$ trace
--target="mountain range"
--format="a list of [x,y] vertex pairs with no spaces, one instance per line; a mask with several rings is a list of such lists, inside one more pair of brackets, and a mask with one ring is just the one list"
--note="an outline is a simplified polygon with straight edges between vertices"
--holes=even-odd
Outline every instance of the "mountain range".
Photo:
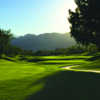
[[71,34],[65,33],[67,34],[55,33],[45,33],[43,34],[38,35],[30,34],[26,34],[26,35],[15,38],[11,41],[11,44],[15,46],[19,47],[26,50],[34,50],[32,51],[41,50],[51,50],[59,48],[66,48],[71,46],[77,43],[75,41],[70,35]]

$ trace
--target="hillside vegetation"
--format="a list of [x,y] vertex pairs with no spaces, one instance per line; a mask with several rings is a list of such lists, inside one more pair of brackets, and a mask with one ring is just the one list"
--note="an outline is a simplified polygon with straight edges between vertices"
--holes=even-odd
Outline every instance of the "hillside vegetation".
[[25,50],[35,50],[33,51],[40,50],[53,50],[59,48],[66,48],[71,46],[75,44],[76,44],[75,40],[71,37],[69,33],[68,34],[66,33],[67,34],[57,33],[43,33],[45,34],[35,35],[31,34],[27,34],[23,36],[21,36],[12,40],[11,43],[15,46],[19,47]]

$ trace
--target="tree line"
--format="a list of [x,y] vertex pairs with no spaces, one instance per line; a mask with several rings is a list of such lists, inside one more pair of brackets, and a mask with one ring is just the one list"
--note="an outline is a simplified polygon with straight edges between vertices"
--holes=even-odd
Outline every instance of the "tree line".
[[97,52],[97,49],[95,45],[91,45],[87,46],[88,47],[82,45],[78,45],[72,46],[68,48],[58,48],[54,50],[40,50],[36,51],[28,50],[24,50],[15,46],[12,46],[11,44],[11,40],[14,38],[12,32],[11,34],[11,30],[6,30],[0,29],[0,56],[1,58],[3,54],[7,55],[8,56],[14,56],[18,55],[23,56],[48,56],[52,55],[55,56],[60,55],[64,55],[77,54],[87,52]]

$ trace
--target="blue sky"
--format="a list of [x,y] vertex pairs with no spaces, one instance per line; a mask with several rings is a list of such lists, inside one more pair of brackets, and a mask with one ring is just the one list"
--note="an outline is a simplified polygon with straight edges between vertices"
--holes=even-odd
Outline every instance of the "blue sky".
[[58,32],[62,33],[70,31],[69,30],[69,25],[67,20],[68,14],[68,10],[69,8],[73,10],[74,10],[76,6],[74,2],[74,0],[0,0],[0,28],[7,29],[11,29],[12,33],[16,36],[23,35],[29,33],[38,34],[50,32]]

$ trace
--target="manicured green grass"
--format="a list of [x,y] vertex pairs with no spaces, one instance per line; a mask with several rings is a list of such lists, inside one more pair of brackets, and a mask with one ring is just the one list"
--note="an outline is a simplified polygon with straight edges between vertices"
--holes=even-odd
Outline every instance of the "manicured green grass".
[[0,100],[24,100],[26,97],[32,93],[34,93],[38,91],[39,89],[40,91],[42,87],[43,89],[44,83],[42,83],[36,84],[37,81],[52,74],[56,72],[61,69],[57,69],[58,66],[54,66],[38,64],[33,62],[31,63],[24,61],[20,61],[16,60],[16,62],[14,62],[6,60],[1,59],[0,62]]
[[[43,56],[39,57],[26,57],[22,59],[19,57],[13,58],[7,57],[7,59],[0,59],[0,100],[65,100],[66,99],[71,100],[95,100],[100,97],[99,94],[100,86],[100,80],[97,80],[100,78],[100,74],[93,73],[77,72],[76,69],[85,69],[100,70],[100,60],[90,61],[91,60],[87,60],[91,58],[91,56]],[[66,70],[62,69],[62,67],[73,66],[75,65],[78,65],[78,67],[73,67],[74,71]],[[93,94],[95,95],[90,95]]]
[[43,83],[41,84],[37,84],[35,85],[31,88],[30,88],[32,84],[41,78],[42,78],[48,75],[49,73],[46,72],[46,69],[33,63],[32,64],[30,63],[16,62],[12,62],[4,60],[0,60],[0,100],[23,100],[25,96],[29,95],[32,91],[32,93],[37,91],[39,89],[43,87]]
[[75,66],[71,68],[73,69],[86,70],[87,70],[100,71],[100,60],[96,60],[94,61],[90,61],[92,62],[85,63],[79,66]]

